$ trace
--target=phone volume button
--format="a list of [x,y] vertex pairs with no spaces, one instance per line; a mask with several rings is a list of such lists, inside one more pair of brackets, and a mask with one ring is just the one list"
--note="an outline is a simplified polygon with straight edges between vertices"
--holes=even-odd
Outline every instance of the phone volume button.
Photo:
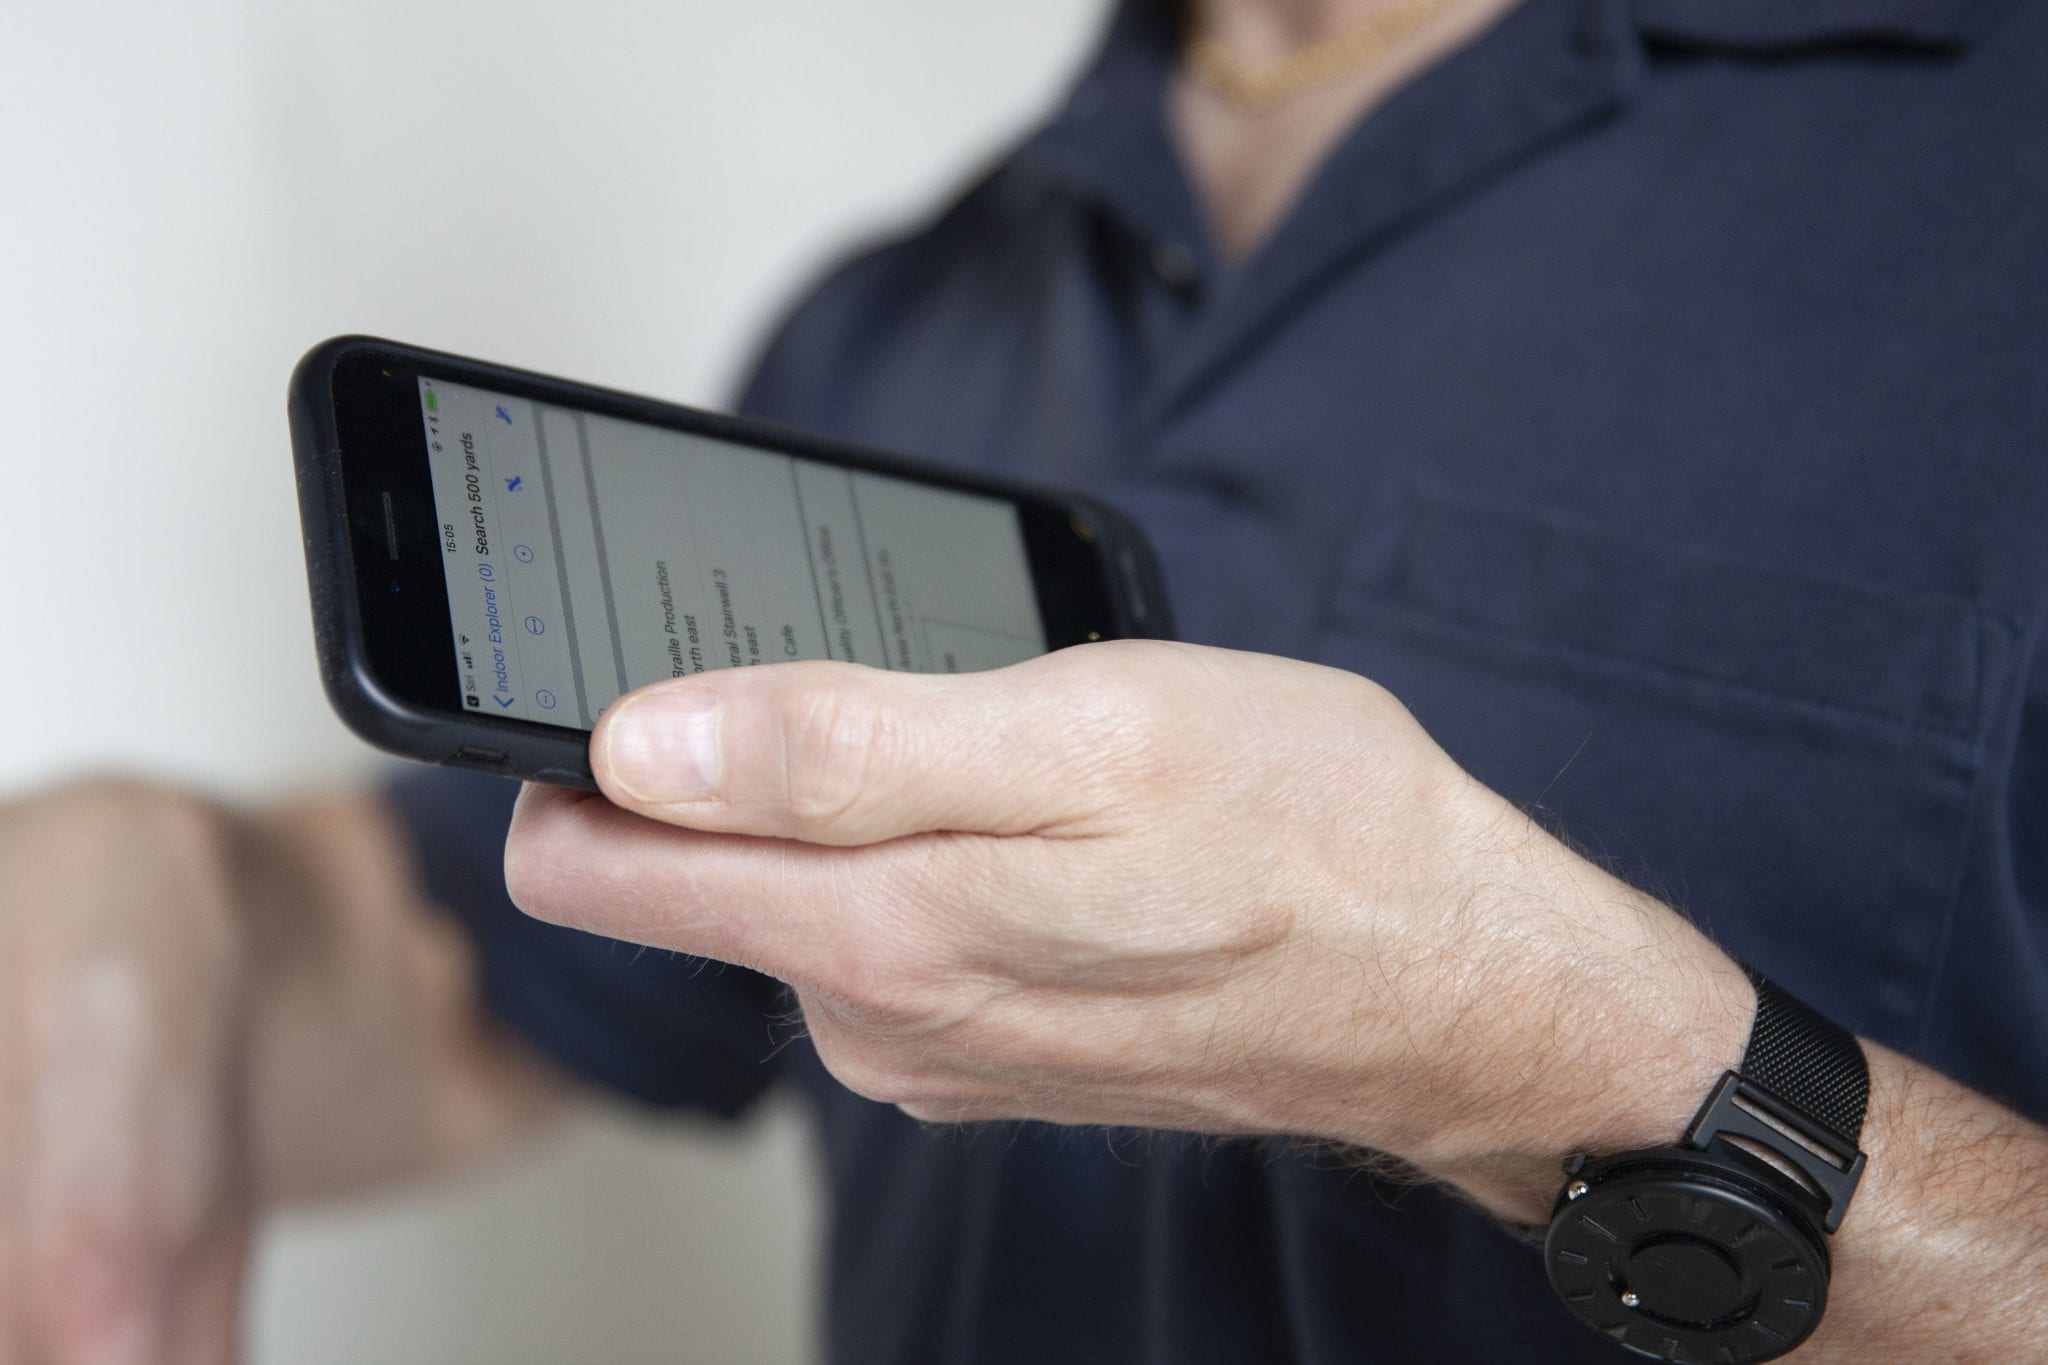
[[501,772],[509,762],[508,755],[501,751],[474,745],[463,745],[451,753],[446,762],[455,766]]

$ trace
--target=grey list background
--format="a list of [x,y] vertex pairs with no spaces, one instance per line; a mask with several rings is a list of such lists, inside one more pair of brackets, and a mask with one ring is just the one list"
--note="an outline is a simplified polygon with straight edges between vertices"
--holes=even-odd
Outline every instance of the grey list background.
[[635,686],[716,669],[799,659],[830,659],[926,673],[992,668],[1043,652],[1045,645],[1018,516],[1008,502],[832,465],[775,451],[532,402],[427,376],[419,381],[428,463],[439,513],[454,651],[466,700],[483,714],[587,728],[616,695]]

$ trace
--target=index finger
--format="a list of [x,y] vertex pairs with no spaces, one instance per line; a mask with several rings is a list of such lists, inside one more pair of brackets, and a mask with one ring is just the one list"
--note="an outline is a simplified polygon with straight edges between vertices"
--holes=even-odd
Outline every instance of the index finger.
[[[609,936],[745,966],[792,984],[844,991],[847,975],[867,972],[885,956],[899,958],[923,937],[915,929],[935,861],[944,857],[943,837],[854,849],[681,829],[642,818],[597,796],[530,784],[519,799],[506,846],[505,879],[514,903],[531,916]],[[974,911],[963,903],[959,917],[966,922]]]

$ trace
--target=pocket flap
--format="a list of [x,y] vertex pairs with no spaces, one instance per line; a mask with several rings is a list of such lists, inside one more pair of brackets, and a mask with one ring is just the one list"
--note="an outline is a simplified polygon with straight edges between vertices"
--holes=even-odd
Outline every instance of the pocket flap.
[[1415,487],[1410,490],[1388,534],[1359,541],[1333,603],[1339,613],[1401,607],[1531,644],[1555,646],[1637,667],[1759,692],[1957,737],[1974,734],[1980,703],[1988,622],[1984,613],[1962,599],[1872,586],[1789,567],[1751,563],[1562,518]]

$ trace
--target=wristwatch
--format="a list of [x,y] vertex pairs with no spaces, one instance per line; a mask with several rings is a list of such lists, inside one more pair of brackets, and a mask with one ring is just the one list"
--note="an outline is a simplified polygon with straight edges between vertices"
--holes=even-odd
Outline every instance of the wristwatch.
[[1543,1246],[1550,1282],[1572,1312],[1626,1350],[1651,1359],[1736,1365],[1773,1359],[1795,1348],[1816,1328],[1825,1308],[1830,1269],[1827,1235],[1838,1229],[1865,1167],[1858,1145],[1870,1088],[1867,1063],[1856,1038],[1746,967],[1756,991],[1757,1013],[1741,1068],[1722,1075],[1678,1145],[1599,1157],[1573,1156]]

